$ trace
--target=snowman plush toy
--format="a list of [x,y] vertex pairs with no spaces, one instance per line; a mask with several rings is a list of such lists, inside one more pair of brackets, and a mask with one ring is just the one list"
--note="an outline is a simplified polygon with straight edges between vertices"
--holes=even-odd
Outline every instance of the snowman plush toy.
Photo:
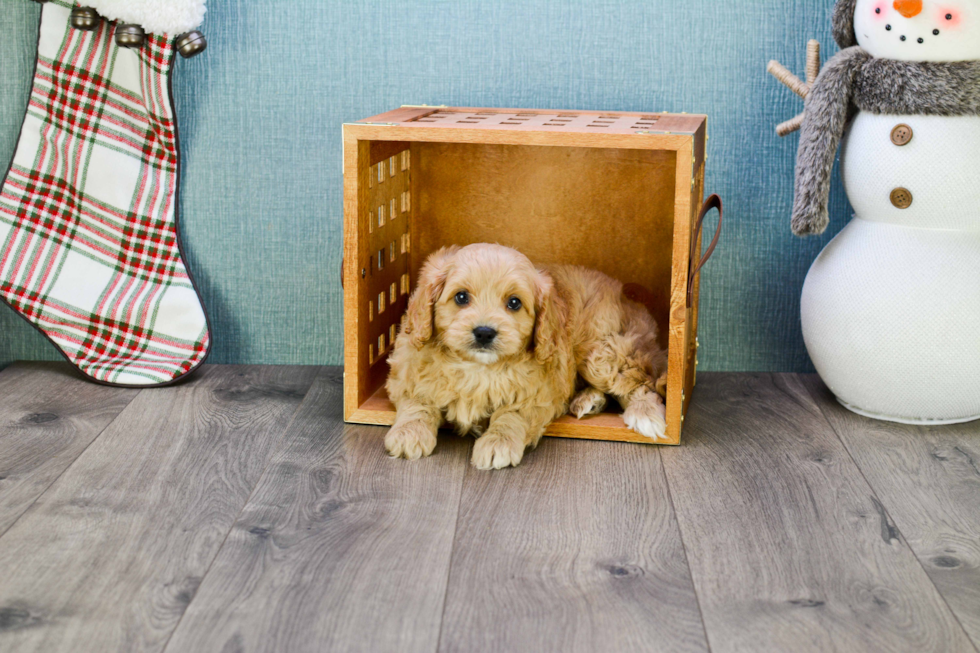
[[980,419],[980,0],[839,0],[833,12],[834,37],[843,50],[828,62],[808,91],[797,162],[792,229],[798,236],[823,233],[828,223],[827,201],[833,164],[841,144],[841,168],[847,194],[855,212],[854,219],[832,240],[812,265],[804,286],[801,307],[803,333],[808,351],[821,377],[842,404],[853,411],[874,418],[916,424],[958,423]]

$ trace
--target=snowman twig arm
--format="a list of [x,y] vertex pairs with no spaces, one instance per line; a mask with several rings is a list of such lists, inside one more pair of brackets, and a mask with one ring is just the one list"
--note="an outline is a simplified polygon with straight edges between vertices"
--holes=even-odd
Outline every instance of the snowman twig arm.
[[[805,100],[817,78],[821,67],[820,48],[819,42],[815,40],[810,40],[807,46],[806,82],[801,80],[778,61],[771,60],[767,68],[768,72],[800,97]],[[804,118],[804,112],[791,119],[777,126],[776,130],[779,137],[784,137],[800,129]]]
[[821,68],[821,53],[819,40],[810,40],[807,45],[807,56],[806,81],[807,85],[811,87],[815,83]]
[[843,50],[831,59],[810,88],[806,99],[796,166],[795,196],[792,220],[792,230],[797,236],[822,234],[829,222],[828,204],[831,174],[839,145],[848,119],[855,79],[861,67],[871,57],[862,49],[857,46]]

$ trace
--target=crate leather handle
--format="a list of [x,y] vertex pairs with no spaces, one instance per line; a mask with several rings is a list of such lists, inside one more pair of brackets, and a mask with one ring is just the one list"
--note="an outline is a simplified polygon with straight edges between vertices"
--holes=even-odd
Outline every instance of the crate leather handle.
[[[692,266],[689,270],[687,296],[687,307],[690,308],[693,302],[694,289],[696,276],[712,255],[718,243],[722,231],[723,215],[723,202],[718,194],[712,194],[704,203],[696,223],[695,230],[692,237],[690,264]],[[704,221],[708,213],[717,207],[719,215],[718,224],[714,237],[700,260],[695,266],[696,249],[702,230]]]

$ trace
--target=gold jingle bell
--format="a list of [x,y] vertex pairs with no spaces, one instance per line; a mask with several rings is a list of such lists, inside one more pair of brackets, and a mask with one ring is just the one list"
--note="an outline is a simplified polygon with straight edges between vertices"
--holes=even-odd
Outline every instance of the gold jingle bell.
[[182,57],[187,58],[193,57],[203,52],[207,47],[207,42],[203,32],[196,30],[180,35],[176,41],[175,46]]
[[144,44],[146,35],[142,27],[135,24],[117,24],[116,28],[115,39],[118,46],[126,48],[140,48]]
[[71,12],[70,21],[72,26],[77,29],[85,31],[91,31],[97,28],[101,22],[101,17],[93,8],[80,6],[74,6]]

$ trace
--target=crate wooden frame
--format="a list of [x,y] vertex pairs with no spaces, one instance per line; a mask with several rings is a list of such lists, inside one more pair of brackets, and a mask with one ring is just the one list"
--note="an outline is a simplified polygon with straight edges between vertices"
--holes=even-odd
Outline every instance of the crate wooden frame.
[[[399,109],[343,126],[344,186],[344,309],[345,329],[344,418],[351,423],[392,425],[396,413],[383,388],[387,370],[386,358],[422,261],[431,251],[423,251],[419,208],[426,196],[434,206],[440,202],[437,188],[427,190],[416,171],[437,152],[451,157],[460,152],[513,155],[540,154],[548,161],[566,155],[579,157],[579,174],[595,152],[624,159],[658,157],[656,161],[673,163],[672,230],[670,253],[668,324],[660,323],[668,348],[667,437],[656,444],[680,444],[683,423],[696,379],[699,275],[694,274],[692,301],[687,298],[693,259],[700,258],[701,237],[692,245],[696,220],[703,205],[707,116],[659,112],[641,113],[404,106]],[[546,433],[550,436],[652,443],[627,428],[619,414],[607,413],[579,420],[567,414],[550,426]],[[521,151],[495,146],[527,146]]]

